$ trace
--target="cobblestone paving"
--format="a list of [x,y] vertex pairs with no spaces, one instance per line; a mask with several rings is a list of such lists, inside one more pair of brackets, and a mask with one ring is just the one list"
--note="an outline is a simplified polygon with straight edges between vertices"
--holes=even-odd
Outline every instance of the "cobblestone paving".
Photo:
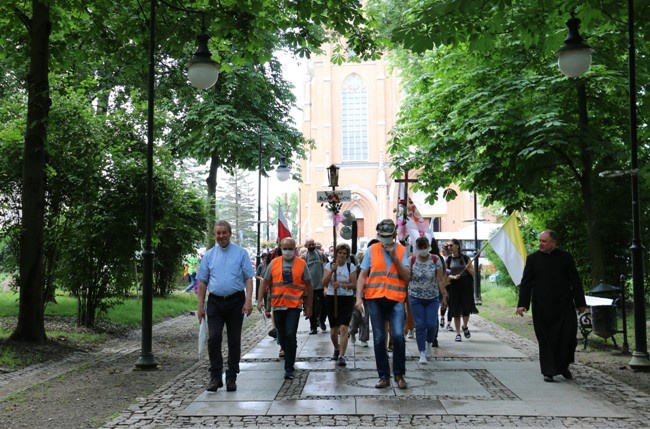
[[[591,418],[449,415],[338,415],[226,416],[212,417],[180,416],[179,414],[204,391],[207,374],[208,362],[204,359],[146,398],[142,398],[105,427],[110,428],[192,428],[215,427],[364,427],[408,428],[419,427],[464,428],[471,426],[477,428],[531,428],[536,427],[571,428],[647,428],[650,424],[650,399],[647,395],[621,383],[598,371],[580,364],[572,366],[578,385],[593,392],[596,396],[626,410],[633,417],[625,418]],[[536,360],[537,354],[536,344],[507,331],[477,316],[472,323],[479,329],[488,333],[509,346],[529,357],[518,360]],[[512,400],[514,395],[486,371],[472,369],[472,376],[489,392],[492,399]],[[256,324],[247,329],[242,339],[242,354],[248,352],[267,335],[268,323],[260,319]],[[309,371],[298,371],[294,380],[285,382],[278,393],[278,398],[299,398]],[[439,358],[443,360],[468,360],[468,358]],[[482,398],[464,398],[478,401]],[[486,360],[495,360],[495,358],[482,358]]]

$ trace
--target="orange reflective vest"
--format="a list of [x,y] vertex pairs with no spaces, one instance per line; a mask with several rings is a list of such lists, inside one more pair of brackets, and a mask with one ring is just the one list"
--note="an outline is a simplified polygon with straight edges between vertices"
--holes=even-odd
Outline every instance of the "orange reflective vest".
[[[365,299],[375,299],[384,297],[390,300],[398,302],[405,302],[407,294],[407,289],[405,281],[400,278],[396,267],[394,263],[387,270],[382,243],[376,243],[370,247],[371,257],[371,265],[365,286]],[[396,256],[401,262],[405,252],[405,247],[396,242]]]
[[302,278],[307,265],[304,260],[298,257],[294,257],[292,269],[292,283],[284,284],[282,271],[283,267],[283,257],[277,257],[272,260],[271,265],[271,306],[276,307],[297,308],[301,306],[303,296],[305,293],[306,287]]

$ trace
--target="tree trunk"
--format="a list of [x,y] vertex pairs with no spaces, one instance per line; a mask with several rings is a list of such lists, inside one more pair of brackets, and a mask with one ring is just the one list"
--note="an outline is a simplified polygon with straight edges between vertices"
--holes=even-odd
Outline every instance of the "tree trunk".
[[220,160],[219,156],[213,152],[211,156],[211,159],[208,178],[206,180],[208,192],[208,200],[209,214],[207,222],[207,248],[213,247],[215,243],[214,234],[214,225],[216,221],[216,196],[217,176]]
[[45,185],[45,169],[47,130],[46,125],[50,106],[48,73],[49,69],[49,37],[51,28],[49,2],[42,0],[32,0],[33,15],[29,27],[31,45],[29,73],[27,77],[28,102],[27,121],[23,159],[22,182],[22,228],[20,240],[20,255],[19,260],[20,286],[18,322],[15,330],[11,336],[11,340],[39,343],[44,343],[46,339],[44,320],[44,259],[43,255],[44,239]]

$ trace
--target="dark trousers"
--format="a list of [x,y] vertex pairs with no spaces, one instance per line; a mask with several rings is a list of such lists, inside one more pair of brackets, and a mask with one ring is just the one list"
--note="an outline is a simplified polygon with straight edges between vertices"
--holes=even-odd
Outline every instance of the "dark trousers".
[[313,290],[312,315],[310,319],[310,326],[311,330],[314,330],[322,324],[324,323],[327,318],[327,312],[325,298],[323,291],[323,289]]
[[285,353],[284,364],[285,374],[294,374],[294,364],[296,359],[297,347],[297,332],[300,316],[302,309],[289,308],[285,310],[274,310],[273,314],[279,342]]
[[209,293],[206,313],[209,331],[208,342],[208,351],[210,362],[210,374],[212,378],[221,378],[223,370],[223,357],[221,352],[223,335],[224,324],[227,331],[228,354],[227,361],[226,380],[230,379],[235,380],[239,371],[239,365],[241,354],[241,337],[243,322],[243,316],[242,311],[245,300],[245,294],[243,292],[227,298],[221,298]]

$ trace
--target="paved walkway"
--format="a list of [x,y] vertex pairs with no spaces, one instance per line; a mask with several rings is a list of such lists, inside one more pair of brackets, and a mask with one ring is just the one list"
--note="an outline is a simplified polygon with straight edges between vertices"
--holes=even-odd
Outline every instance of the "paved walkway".
[[105,427],[112,428],[295,427],[387,427],[502,428],[569,427],[592,428],[646,428],[650,426],[650,396],[618,382],[598,371],[579,364],[572,366],[574,380],[568,381],[558,376],[555,383],[543,383],[539,368],[536,345],[477,317],[470,323],[472,338],[456,344],[453,332],[440,332],[439,346],[427,365],[419,363],[415,339],[407,340],[407,390],[398,390],[395,385],[387,389],[376,389],[377,376],[372,347],[364,347],[359,343],[349,345],[347,367],[340,367],[330,360],[332,349],[328,332],[309,335],[308,323],[303,320],[299,326],[297,370],[295,380],[283,380],[283,364],[278,357],[278,346],[266,333],[271,326],[257,314],[244,334],[244,354],[236,392],[205,392],[205,384],[208,380],[207,356],[172,382],[130,408]]

